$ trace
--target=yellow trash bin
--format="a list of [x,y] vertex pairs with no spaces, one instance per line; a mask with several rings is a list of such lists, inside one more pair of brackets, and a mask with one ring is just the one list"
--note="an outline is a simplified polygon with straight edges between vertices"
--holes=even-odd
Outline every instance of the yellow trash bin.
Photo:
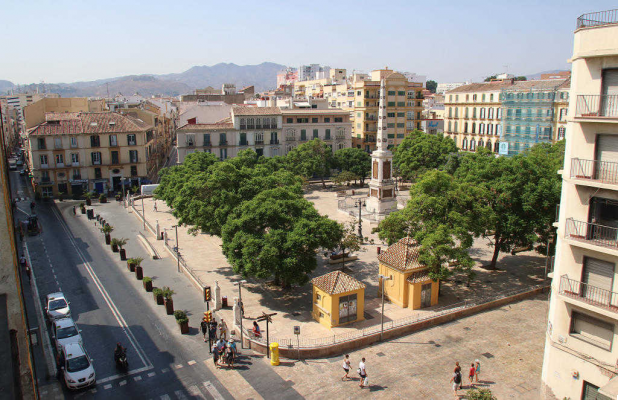
[[271,365],[275,366],[279,365],[279,347],[278,343],[274,342],[270,344],[270,359]]

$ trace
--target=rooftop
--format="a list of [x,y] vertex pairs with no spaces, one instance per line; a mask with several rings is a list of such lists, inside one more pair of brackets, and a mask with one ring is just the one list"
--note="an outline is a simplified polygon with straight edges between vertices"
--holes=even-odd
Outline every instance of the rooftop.
[[420,246],[413,238],[405,237],[389,247],[378,256],[378,260],[382,263],[388,266],[404,272],[425,268],[426,267],[418,262],[419,253],[418,250]]
[[577,29],[595,26],[614,24],[618,24],[618,9],[614,9],[610,10],[583,14],[577,19]]
[[329,115],[336,114],[345,115],[349,115],[350,113],[349,111],[338,109],[281,109],[281,113],[285,115],[303,114],[314,115]]
[[240,106],[234,106],[232,109],[233,114],[237,116],[246,116],[269,115],[277,115],[281,114],[280,108],[276,107],[262,107]]
[[88,113],[46,113],[46,122],[38,125],[29,130],[28,134],[38,135],[69,134],[96,134],[107,133],[140,132],[153,127],[140,119],[111,112],[90,112]]
[[474,83],[460,86],[445,93],[448,94],[454,94],[463,93],[500,91],[504,89],[517,91],[518,90],[540,90],[545,89],[549,90],[554,89],[562,85],[569,79],[553,79],[541,80],[519,81],[508,80]]
[[329,294],[336,294],[345,293],[360,289],[365,288],[365,284],[346,274],[340,271],[334,271],[312,279],[312,284]]

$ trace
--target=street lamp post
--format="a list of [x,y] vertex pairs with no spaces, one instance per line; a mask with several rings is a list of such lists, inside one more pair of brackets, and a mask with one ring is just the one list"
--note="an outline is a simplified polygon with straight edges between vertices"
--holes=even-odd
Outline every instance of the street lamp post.
[[240,339],[241,349],[244,349],[243,344],[243,327],[244,309],[242,301],[241,290],[241,288],[242,284],[247,282],[246,280],[242,280],[236,283],[238,283],[239,302],[240,312],[241,316],[240,317]]
[[363,238],[362,229],[362,209],[366,204],[364,200],[363,199],[359,199],[354,202],[354,207],[359,209],[358,222],[358,235],[362,242]]
[[125,190],[125,182],[126,178],[124,176],[122,179],[122,185],[123,201],[123,205],[126,208]]
[[143,193],[141,198],[142,206],[142,212],[144,231],[146,230],[145,210],[144,204],[144,200]]
[[382,283],[382,291],[381,295],[382,299],[382,305],[381,320],[381,324],[380,341],[384,340],[383,339],[384,319],[384,298],[385,284],[384,282],[392,279],[392,277],[388,277],[384,275],[380,274],[379,277],[381,279]]
[[178,225],[174,225],[171,227],[175,228],[176,243],[176,247],[177,265],[177,272],[180,272],[180,256],[179,251],[178,234],[178,230],[177,232]]

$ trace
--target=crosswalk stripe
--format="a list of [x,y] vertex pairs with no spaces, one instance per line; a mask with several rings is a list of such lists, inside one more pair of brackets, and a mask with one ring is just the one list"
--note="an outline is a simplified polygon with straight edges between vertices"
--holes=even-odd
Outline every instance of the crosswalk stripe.
[[137,376],[133,378],[135,379],[133,380],[138,381],[142,380],[142,377],[141,376]]
[[156,373],[154,372],[150,372],[149,374],[148,372],[148,377],[152,377],[156,375]]
[[171,400],[170,396],[166,394],[162,395],[160,397],[161,400]]
[[183,392],[181,391],[183,390],[177,390],[174,392],[177,398],[182,400],[187,398]]
[[192,365],[196,364],[196,361],[195,360],[191,360],[187,362],[188,365]]
[[183,368],[183,365],[182,364],[178,364],[174,366],[175,369],[179,369]]
[[207,382],[203,382],[203,385],[206,389],[213,397],[216,400],[223,400],[223,398],[219,391],[214,386],[210,381],[205,381]]
[[188,387],[187,390],[192,397],[199,398],[203,399],[204,397],[202,393],[199,388],[195,385]]
[[113,386],[110,384],[106,384],[108,385],[104,385],[104,389],[109,389]]
[[125,380],[119,382],[119,386],[122,386],[126,385],[127,381]]

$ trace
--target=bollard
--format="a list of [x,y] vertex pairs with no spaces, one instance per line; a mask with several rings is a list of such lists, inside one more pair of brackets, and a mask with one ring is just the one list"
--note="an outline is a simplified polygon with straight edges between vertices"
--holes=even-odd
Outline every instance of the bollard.
[[271,361],[270,359],[271,365],[276,366],[280,364],[279,357],[279,346],[277,342],[274,342],[270,344]]

